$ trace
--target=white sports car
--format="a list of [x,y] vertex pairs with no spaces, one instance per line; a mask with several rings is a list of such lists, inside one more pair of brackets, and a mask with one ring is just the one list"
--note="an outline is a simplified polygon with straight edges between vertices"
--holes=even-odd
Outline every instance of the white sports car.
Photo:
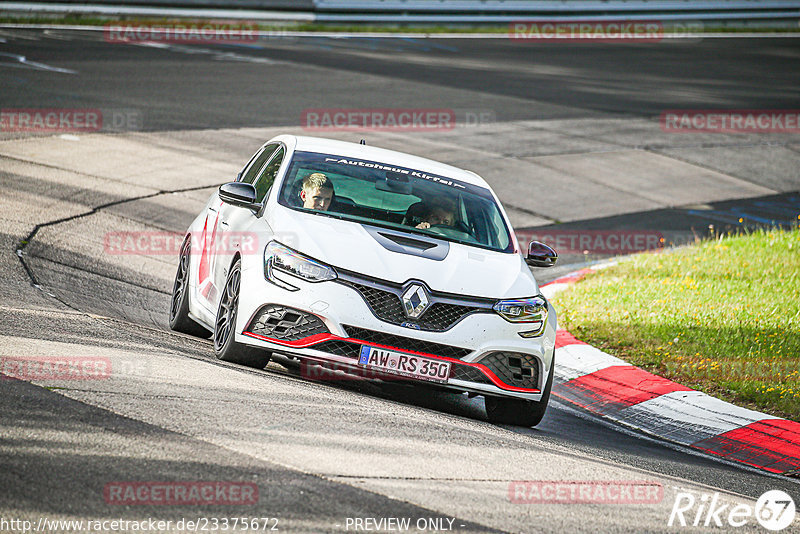
[[553,379],[556,313],[541,293],[528,265],[546,267],[554,264],[558,255],[548,246],[534,242],[523,256],[502,206],[486,182],[475,173],[403,153],[357,144],[316,138],[281,135],[264,144],[233,182],[222,185],[191,225],[181,248],[169,319],[171,329],[195,335],[213,335],[215,356],[220,359],[263,369],[274,352],[316,367],[320,365],[363,376],[400,380],[483,396],[489,421],[501,424],[538,425],[545,412]]

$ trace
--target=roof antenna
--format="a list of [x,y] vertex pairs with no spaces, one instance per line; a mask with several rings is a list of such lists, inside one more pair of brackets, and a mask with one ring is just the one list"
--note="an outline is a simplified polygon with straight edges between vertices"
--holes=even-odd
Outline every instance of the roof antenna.
[[362,145],[366,145],[366,143],[365,139],[362,138],[360,141],[361,146]]

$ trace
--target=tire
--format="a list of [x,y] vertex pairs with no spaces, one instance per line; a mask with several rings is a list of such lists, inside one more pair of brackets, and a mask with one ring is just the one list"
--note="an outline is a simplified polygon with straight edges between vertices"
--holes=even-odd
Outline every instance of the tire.
[[538,425],[544,417],[548,405],[554,373],[554,359],[540,401],[534,401],[486,396],[485,404],[488,420],[494,424],[515,425],[525,427],[532,427]]
[[235,341],[235,328],[238,306],[241,277],[241,260],[237,259],[229,272],[221,298],[216,317],[213,339],[214,343],[214,352],[217,359],[259,369],[264,369],[271,359],[271,352],[239,343]]
[[189,297],[188,293],[190,254],[191,256],[191,238],[187,237],[182,246],[179,256],[179,264],[174,283],[170,307],[169,325],[172,330],[199,337],[207,338],[211,335],[210,331],[189,317]]

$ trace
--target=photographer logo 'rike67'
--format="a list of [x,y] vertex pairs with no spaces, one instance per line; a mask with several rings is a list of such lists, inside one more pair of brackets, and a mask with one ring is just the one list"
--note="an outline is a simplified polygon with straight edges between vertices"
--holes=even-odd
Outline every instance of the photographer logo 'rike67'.
[[737,528],[750,524],[754,518],[763,528],[773,531],[779,531],[786,528],[794,522],[796,512],[794,500],[786,493],[780,490],[770,490],[761,495],[754,507],[743,503],[734,504],[721,502],[720,494],[716,492],[712,495],[702,494],[698,497],[688,492],[678,492],[668,521],[668,526],[697,527]]

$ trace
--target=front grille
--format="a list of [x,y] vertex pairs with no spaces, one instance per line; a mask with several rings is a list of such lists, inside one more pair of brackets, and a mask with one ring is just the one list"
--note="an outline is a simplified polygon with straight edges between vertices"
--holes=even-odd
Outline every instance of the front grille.
[[358,359],[360,354],[360,344],[342,340],[329,340],[310,347],[316,350],[336,355],[354,359]]
[[[468,315],[475,313],[488,312],[489,310],[460,305],[438,302],[433,304],[424,314],[424,318],[420,326],[424,329],[428,329],[436,331],[442,331],[447,330]],[[424,328],[424,325],[430,325],[431,328]]]
[[402,302],[395,293],[352,282],[345,283],[358,291],[367,303],[374,314],[380,319],[387,322],[398,325],[407,320],[407,317],[404,312]]
[[440,332],[448,330],[465,317],[471,314],[492,312],[490,303],[486,303],[482,306],[472,306],[465,304],[456,304],[449,302],[436,302],[437,294],[431,292],[432,304],[419,318],[410,319],[405,313],[401,298],[402,286],[385,282],[379,282],[387,287],[387,290],[372,286],[340,278],[339,282],[355,289],[363,298],[374,315],[383,321],[397,325],[410,322],[418,326],[420,330]]
[[[311,347],[316,350],[357,360],[360,354],[361,345],[355,342],[340,340],[328,340]],[[471,366],[453,363],[451,369],[450,378],[453,379],[484,384],[493,384],[489,378],[481,371]]]
[[464,348],[432,342],[381,332],[374,331],[347,325],[343,325],[349,337],[362,340],[368,343],[373,343],[397,348],[401,350],[426,353],[438,356],[460,359],[472,352],[472,350]]
[[270,304],[264,306],[256,313],[247,330],[252,333],[279,340],[292,341],[302,339],[317,334],[330,332],[322,321],[314,315],[298,310],[278,305]]
[[[324,352],[357,360],[360,356],[361,344],[356,342],[339,339],[331,339],[315,345],[311,348]],[[402,348],[406,341],[413,341],[419,343],[419,340],[384,334],[350,326],[346,326],[347,331],[350,336],[358,339]],[[491,380],[480,370],[468,365],[453,363],[451,370],[450,378],[476,383],[487,384],[492,384]],[[464,356],[471,351],[441,344],[429,343],[424,351],[419,348],[409,349],[432,354],[438,354],[446,351],[440,349],[445,348],[451,351],[454,349],[463,351]],[[383,341],[375,341],[379,338]],[[380,334],[380,338],[375,337]]]
[[485,356],[478,362],[484,365],[494,372],[496,376],[505,383],[513,386],[530,389],[539,389],[539,364],[537,358],[526,354],[507,352],[494,352]]

